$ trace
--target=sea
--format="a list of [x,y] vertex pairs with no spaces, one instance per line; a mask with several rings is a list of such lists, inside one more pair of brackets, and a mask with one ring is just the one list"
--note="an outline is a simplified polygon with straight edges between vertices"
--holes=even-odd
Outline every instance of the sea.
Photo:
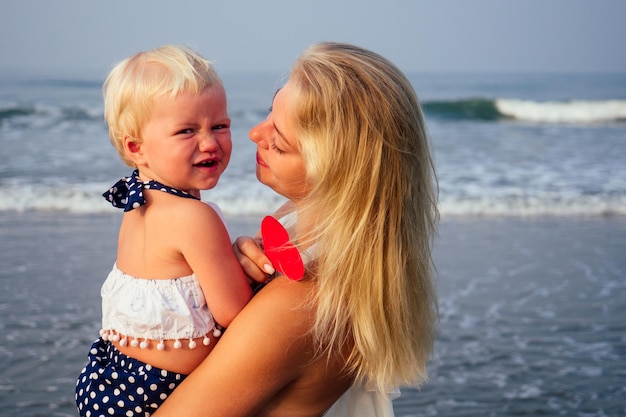
[[[418,388],[402,388],[403,395],[393,403],[398,416],[626,416],[626,134],[626,74],[448,73],[407,73],[423,106],[439,182],[440,235],[434,246],[438,278],[440,329],[429,370],[430,380]],[[119,213],[103,200],[101,193],[131,169],[122,164],[110,143],[103,117],[102,78],[0,74],[0,416],[76,416],[72,388],[99,323],[99,287],[114,255]],[[227,92],[232,123],[233,150],[230,164],[216,188],[203,192],[203,198],[217,203],[233,226],[253,223],[282,204],[283,199],[257,182],[255,174],[255,146],[248,138],[249,129],[266,117],[275,90],[284,82],[286,73],[221,72]]]
[[[411,78],[421,100],[429,129],[439,177],[441,214],[450,216],[625,215],[626,211],[626,75],[475,75],[413,74]],[[97,212],[114,210],[102,203],[101,193],[117,178],[129,172],[110,145],[103,117],[100,80],[52,79],[0,80],[0,211],[57,210],[72,212]],[[274,92],[284,76],[265,74],[228,74],[222,74],[228,92],[233,128],[233,151],[230,165],[218,187],[205,193],[206,197],[218,203],[228,215],[258,215],[272,210],[278,198],[255,179],[255,146],[248,138],[249,129],[266,116]]]

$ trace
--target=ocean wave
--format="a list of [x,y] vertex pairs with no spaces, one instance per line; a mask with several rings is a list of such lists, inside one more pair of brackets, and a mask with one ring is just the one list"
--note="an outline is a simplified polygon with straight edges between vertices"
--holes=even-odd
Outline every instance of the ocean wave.
[[38,126],[47,121],[54,125],[66,122],[87,121],[101,122],[104,120],[102,107],[88,107],[77,105],[69,106],[31,105],[11,105],[0,109],[0,125],[6,122],[26,123],[26,127]]
[[[471,98],[456,100],[426,101],[422,104],[426,115],[440,120],[460,120],[491,121],[514,120],[538,123],[558,123],[587,124],[613,122],[626,122],[626,100],[608,100],[594,101],[584,100],[562,101],[539,101],[499,98],[495,99],[483,98]],[[0,107],[0,124],[13,121],[35,125],[39,125],[44,119],[54,123],[85,121],[101,123],[104,119],[102,104],[93,105],[77,104],[70,105],[28,104],[19,104],[11,103]],[[238,109],[232,111],[231,117],[238,122],[246,125],[257,123],[267,115],[267,110],[262,108]]]
[[524,100],[498,99],[495,103],[499,112],[514,119],[537,122],[562,123],[592,123],[614,121],[626,121],[626,100],[586,101],[579,101],[557,102],[553,101],[543,102]]
[[[109,188],[110,183],[92,183],[86,182],[72,185],[30,184],[6,184],[0,187],[0,193],[3,197],[0,201],[0,212],[55,211],[75,213],[107,213],[122,212],[107,203],[102,196],[103,191]],[[223,184],[212,190],[202,192],[202,198],[216,203],[226,215],[258,216],[272,212],[282,204],[283,199],[267,188],[257,183],[248,184],[237,182]]]
[[539,123],[564,123],[585,124],[611,122],[626,122],[626,100],[600,100],[596,101],[586,100],[556,101],[539,101],[499,98],[495,99],[481,98],[471,98],[458,100],[428,101],[423,104],[424,112],[428,115],[441,119],[456,120],[480,120],[484,121],[515,120]]
[[472,99],[437,101],[428,101],[423,103],[423,108],[426,115],[431,115],[438,118],[456,120],[478,120],[491,121],[505,118],[505,115],[500,112],[497,108],[494,100],[477,98]]
[[514,198],[502,196],[495,196],[479,198],[473,198],[454,196],[441,199],[439,208],[442,217],[468,218],[481,217],[515,217],[519,218],[548,217],[619,217],[626,216],[626,196],[606,195],[602,196],[571,196],[567,198],[561,196],[543,197]]
[[11,107],[0,109],[0,124],[3,120],[7,120],[12,118],[19,117],[30,116],[36,114],[35,108],[31,106],[19,106],[15,107]]
[[[523,198],[513,196],[493,195],[485,195],[480,197],[463,195],[446,195],[441,197],[439,207],[442,217],[532,217],[551,216],[574,217],[586,216],[595,217],[626,216],[626,195],[613,194],[597,195],[562,195],[557,193],[550,195],[540,194]],[[74,213],[114,213],[118,210],[109,205],[102,197],[102,191],[111,184],[97,183],[81,183],[83,184],[56,186],[38,184],[1,186],[0,191],[3,197],[0,201],[0,211],[10,212],[45,211],[60,211]],[[220,184],[216,189],[203,192],[202,198],[217,203],[227,216],[261,216],[272,212],[281,205],[284,199],[258,183],[233,182]]]

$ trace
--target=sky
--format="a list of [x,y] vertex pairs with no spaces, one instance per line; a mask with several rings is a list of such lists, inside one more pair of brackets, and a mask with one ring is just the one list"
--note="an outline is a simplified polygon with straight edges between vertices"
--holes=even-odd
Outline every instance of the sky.
[[308,45],[321,41],[337,41],[353,43],[376,51],[390,59],[406,72],[626,72],[626,1],[620,0],[226,0],[0,0],[0,73],[102,76],[118,61],[141,50],[151,49],[164,44],[183,44],[191,47],[215,63],[218,70],[287,72],[295,59]]

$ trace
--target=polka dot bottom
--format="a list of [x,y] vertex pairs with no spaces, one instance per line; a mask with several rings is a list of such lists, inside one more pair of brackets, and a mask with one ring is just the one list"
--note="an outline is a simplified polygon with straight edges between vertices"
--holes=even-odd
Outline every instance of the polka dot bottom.
[[89,362],[79,375],[76,386],[76,402],[80,417],[109,417],[113,416],[128,417],[149,417],[165,400],[168,396],[184,379],[184,375],[157,368],[123,354],[116,349],[110,342],[105,342],[100,338],[94,342],[89,352]]

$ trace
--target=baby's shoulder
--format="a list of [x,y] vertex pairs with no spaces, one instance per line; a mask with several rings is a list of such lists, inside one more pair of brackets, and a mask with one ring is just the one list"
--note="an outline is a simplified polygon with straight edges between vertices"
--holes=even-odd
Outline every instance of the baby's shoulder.
[[200,200],[179,198],[164,205],[159,205],[158,209],[162,214],[181,221],[188,220],[198,220],[207,217],[210,219],[223,221],[220,209],[217,205]]

